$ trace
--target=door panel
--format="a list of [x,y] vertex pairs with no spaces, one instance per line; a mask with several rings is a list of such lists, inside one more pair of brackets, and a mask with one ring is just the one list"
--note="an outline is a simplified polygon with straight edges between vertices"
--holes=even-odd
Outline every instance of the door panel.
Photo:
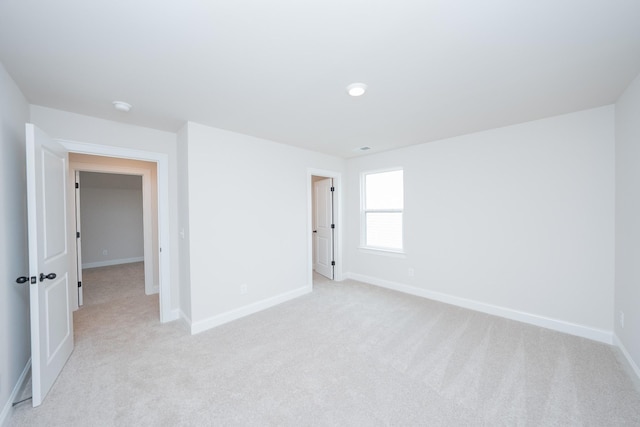
[[39,406],[57,378],[73,349],[73,328],[70,298],[69,268],[71,259],[67,244],[66,182],[68,170],[67,153],[61,145],[52,140],[43,132],[31,124],[26,124],[26,135],[28,229],[29,251],[31,334],[33,406]]
[[54,282],[47,286],[45,290],[46,312],[50,314],[47,326],[47,363],[50,363],[63,347],[71,331],[69,323],[69,316],[65,315],[69,308],[69,295],[67,291],[70,287],[68,281],[68,274],[61,278],[57,277]]
[[333,279],[333,268],[332,264],[333,258],[333,230],[331,226],[333,222],[333,211],[332,194],[331,189],[333,180],[329,178],[314,182],[315,214],[315,264],[315,271],[330,279]]
[[322,265],[330,265],[331,261],[329,258],[330,248],[328,239],[321,237],[317,237],[317,253],[318,255],[317,264]]
[[78,307],[83,305],[82,266],[82,247],[81,224],[80,197],[80,171],[75,170],[75,181],[76,185],[75,192],[75,214],[76,236],[76,269],[78,285],[77,284],[78,300]]
[[43,188],[42,195],[44,200],[41,205],[44,210],[43,215],[44,225],[42,235],[44,242],[44,261],[47,262],[57,256],[64,256],[67,251],[66,226],[66,204],[59,202],[66,200],[65,195],[65,188],[60,186],[67,181],[61,182],[61,178],[65,172],[66,160],[59,157],[44,146],[42,152],[42,184]]

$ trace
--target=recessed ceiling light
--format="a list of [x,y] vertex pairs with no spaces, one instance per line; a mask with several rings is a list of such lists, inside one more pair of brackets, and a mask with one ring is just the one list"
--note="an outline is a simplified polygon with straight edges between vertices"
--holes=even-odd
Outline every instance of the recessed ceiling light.
[[119,111],[124,112],[128,112],[131,110],[132,106],[128,103],[120,101],[114,101],[113,104],[114,108]]
[[352,83],[345,88],[350,96],[356,97],[360,96],[364,94],[367,88],[367,85],[363,83]]

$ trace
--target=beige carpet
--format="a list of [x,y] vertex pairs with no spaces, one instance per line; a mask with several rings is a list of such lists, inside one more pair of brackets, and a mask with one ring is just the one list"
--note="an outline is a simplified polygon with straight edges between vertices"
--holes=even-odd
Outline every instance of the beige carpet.
[[42,406],[34,410],[29,402],[18,405],[10,423],[15,426],[89,426],[330,425],[353,426],[390,425],[452,425],[605,426],[640,425],[640,391],[615,348],[583,339],[351,281],[339,283],[317,280],[312,294],[192,337],[178,322],[162,325],[158,321],[158,298],[144,296],[142,263],[85,271],[86,306],[75,314],[76,349]]

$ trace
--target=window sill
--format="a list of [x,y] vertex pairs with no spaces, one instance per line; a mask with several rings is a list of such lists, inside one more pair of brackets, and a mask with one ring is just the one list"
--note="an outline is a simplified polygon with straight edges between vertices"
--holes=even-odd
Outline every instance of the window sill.
[[396,258],[406,258],[406,255],[404,251],[399,250],[385,249],[361,246],[357,249],[361,252],[375,255],[379,255],[384,256]]

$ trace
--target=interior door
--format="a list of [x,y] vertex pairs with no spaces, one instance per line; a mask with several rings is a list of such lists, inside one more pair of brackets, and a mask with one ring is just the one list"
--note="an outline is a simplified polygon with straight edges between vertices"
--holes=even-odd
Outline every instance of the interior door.
[[65,149],[32,124],[26,124],[26,144],[28,207],[28,230],[30,285],[32,375],[33,406],[39,406],[57,378],[73,350],[73,327],[70,300],[71,285],[69,271],[71,259],[67,241],[66,182],[68,171],[68,156]]
[[332,194],[333,182],[332,178],[328,178],[314,182],[315,214],[315,227],[314,231],[315,237],[315,271],[328,278],[333,280],[334,276],[333,257],[333,199]]
[[83,305],[82,269],[82,251],[81,228],[80,192],[80,171],[75,170],[75,213],[76,235],[76,266],[78,286],[77,285],[78,299],[78,307]]

